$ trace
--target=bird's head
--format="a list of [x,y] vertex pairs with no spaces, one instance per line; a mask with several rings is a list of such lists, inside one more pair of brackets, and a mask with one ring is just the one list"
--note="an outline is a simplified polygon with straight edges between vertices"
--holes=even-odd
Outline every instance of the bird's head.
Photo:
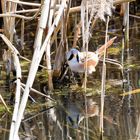
[[66,54],[66,56],[68,61],[70,61],[74,59],[78,62],[80,61],[79,55],[80,53],[77,49],[73,48]]

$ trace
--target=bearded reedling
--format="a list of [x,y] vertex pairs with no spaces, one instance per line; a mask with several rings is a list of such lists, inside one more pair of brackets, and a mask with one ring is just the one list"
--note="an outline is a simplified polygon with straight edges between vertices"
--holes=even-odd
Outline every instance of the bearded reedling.
[[[116,38],[115,36],[114,38],[110,39],[107,43],[103,45],[98,49],[94,52],[81,52],[76,49],[77,48],[72,48],[66,55],[66,56],[68,63],[68,64],[70,68],[73,72],[83,73],[85,72],[85,68],[87,64],[87,73],[90,74],[91,74],[91,73],[96,71],[95,67],[96,67],[99,61],[99,59],[103,54],[105,50],[106,49],[113,44],[113,43]],[[87,54],[87,58],[86,56]]]

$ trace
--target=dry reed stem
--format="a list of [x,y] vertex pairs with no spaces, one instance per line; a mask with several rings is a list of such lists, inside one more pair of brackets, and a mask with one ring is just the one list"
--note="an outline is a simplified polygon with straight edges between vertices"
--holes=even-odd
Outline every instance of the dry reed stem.
[[65,56],[62,56],[62,51],[64,54],[62,44],[62,37],[58,47],[56,48],[56,52],[54,64],[53,71],[53,76],[55,77],[59,77],[61,73],[62,62],[64,61],[63,57]]
[[[49,99],[54,102],[56,102],[54,99],[45,94],[44,94],[41,92],[33,88],[31,88],[29,89],[39,95],[43,96]],[[21,86],[25,88],[26,85],[22,83],[21,82]]]
[[[118,61],[114,61],[113,59],[108,59],[106,58],[105,62],[115,65],[119,66],[119,67],[122,71],[123,69],[122,63],[121,65]],[[100,61],[103,61],[101,58]],[[122,73],[123,75],[123,72]]]
[[[8,23],[6,15],[4,18],[3,16],[3,21],[4,25],[3,29],[4,27],[4,32],[7,37],[9,36],[8,33]],[[7,12],[6,5],[6,1],[4,0],[1,1],[2,13],[6,14],[5,13]],[[0,13],[0,15],[1,15],[1,14]]]
[[136,136],[135,140],[140,140],[140,114],[139,117],[136,129]]
[[[25,60],[30,63],[33,62],[27,58],[24,57],[19,54],[19,57],[24,60]],[[40,65],[38,66],[44,69],[47,69],[47,67],[42,65]]]
[[[53,88],[52,73],[51,58],[51,47],[50,40],[49,38],[48,45],[46,47],[46,55],[45,53],[46,57],[46,63],[47,67],[48,79],[48,88],[51,92],[54,88]],[[54,10],[52,9],[50,9],[50,11],[48,19],[48,24],[46,28],[47,28],[47,30],[51,27],[54,13]],[[50,1],[50,6],[55,6],[56,4],[54,0]]]
[[36,12],[40,9],[38,8],[36,9],[32,9],[24,10],[26,9],[20,10],[18,10],[14,12],[10,11],[12,12],[7,12],[7,14],[20,14],[27,13]]
[[21,24],[21,45],[23,51],[24,49],[24,33],[25,25],[25,21],[26,20],[22,19]]
[[26,20],[33,20],[34,19],[39,15],[41,8],[31,17],[23,16],[24,15],[12,14],[7,13],[3,14],[0,14],[0,17],[6,17],[4,18],[9,17],[22,18]]
[[[14,12],[8,12],[10,13],[5,14],[7,13],[3,14],[0,14],[0,17],[6,17],[6,16],[10,17],[11,15],[11,17],[22,18],[29,20],[33,18],[34,17],[28,17],[15,14],[12,13]],[[77,7],[70,8],[69,13],[78,12],[80,12],[81,8],[81,6],[77,6]],[[132,2],[136,0],[116,0],[115,2],[114,0],[114,5],[116,5],[126,2]],[[37,9],[31,9],[29,10],[25,10],[17,11],[14,13],[19,13],[30,12],[34,12],[39,10]],[[7,0],[10,1],[19,3],[15,0],[16,1],[11,0]],[[22,2],[22,4],[25,4],[23,3],[28,4],[28,2]],[[41,5],[41,4],[37,4],[39,8]],[[31,4],[35,4],[33,3],[29,3],[29,6]],[[59,9],[59,5],[55,5],[58,7]],[[55,7],[50,7],[53,8]]]
[[[41,30],[41,29],[45,29],[47,21],[47,19],[46,14],[47,14],[46,10],[48,10],[47,8],[48,4],[47,6],[47,0],[44,1],[44,6],[43,6],[40,20],[39,27],[40,27],[40,32],[38,32],[38,36],[39,38],[37,39],[40,39],[34,43],[36,43],[38,44],[35,49],[35,51],[33,57],[32,63],[30,69],[27,81],[25,89],[21,102],[19,109],[18,115],[18,119],[16,121],[16,126],[14,134],[14,136],[15,138],[18,134],[19,129],[20,125],[23,115],[26,105],[27,102],[30,89],[31,88],[34,81],[37,70],[42,57],[49,40],[54,31],[55,28],[58,24],[61,18],[62,14],[64,10],[65,4],[66,1],[64,0],[62,1],[61,6],[59,10],[58,14],[54,20],[53,24],[52,25],[49,29],[48,33],[42,46],[41,47],[42,36],[39,36],[42,34],[43,30]],[[38,42],[39,41],[39,44]]]
[[76,48],[76,45],[79,38],[81,34],[81,25],[82,27],[81,20],[76,26],[75,28],[74,39],[72,48]]
[[48,110],[53,108],[54,107],[55,107],[55,105],[50,107],[49,107],[44,110],[40,112],[35,114],[35,115],[29,117],[22,120],[22,122],[25,122],[30,120],[38,116],[47,112],[48,112]]
[[[88,51],[89,35],[90,31],[89,33],[90,24],[89,23],[91,22],[88,16],[89,12],[88,1],[84,0],[82,0],[81,7],[81,23],[80,21],[78,26],[80,26],[76,29],[80,30],[79,29],[81,25],[82,27],[82,32],[83,46],[83,50],[86,52],[85,63],[86,61],[85,66],[84,85],[84,89],[85,95],[84,93],[85,107],[85,112],[87,116],[87,99],[86,95],[87,89],[87,55]],[[85,138],[88,140],[89,140],[89,133],[88,131],[89,127],[88,122],[88,118],[85,119],[86,134]],[[78,36],[78,32],[74,35]],[[77,37],[76,39],[76,41],[73,43],[76,43],[77,42]]]
[[[21,69],[19,60],[18,55],[19,57],[19,52],[17,50],[8,39],[7,37],[2,34],[0,34],[0,36],[7,45],[11,51],[12,55],[14,59],[14,61],[16,72],[16,80],[17,78],[16,86],[15,101],[14,109],[13,114],[12,121],[11,125],[10,132],[9,140],[13,140],[13,137],[15,128],[15,124],[17,117],[19,107],[20,99],[20,94],[21,90],[20,86],[21,82],[20,83],[21,79]],[[17,136],[16,137],[17,139]]]
[[[67,8],[64,13],[63,15],[63,19],[59,24],[55,31],[54,30],[54,35],[52,36],[51,45],[56,38],[54,37],[57,37],[57,33],[60,29],[61,27],[61,34],[62,34],[60,42],[57,48],[56,47],[56,52],[54,65],[53,70],[53,76],[58,77],[60,76],[61,72],[62,65],[64,64],[65,58],[65,52],[69,51],[68,50],[67,34],[67,25],[69,17],[69,13],[70,5],[71,2],[70,2],[67,7]],[[60,81],[62,80],[65,75],[65,74],[64,72],[63,76],[62,76]],[[66,69],[65,73],[67,71]]]
[[[101,136],[103,136],[104,122],[103,124],[104,112],[104,102],[105,92],[105,88],[106,74],[106,65],[105,61],[106,55],[106,47],[105,48],[103,60],[102,76],[101,93],[101,105],[100,120],[100,125],[101,139],[104,138]],[[107,17],[106,28],[105,42],[105,46],[107,43],[107,42],[108,34],[107,36],[108,31],[109,17],[110,16]]]
[[124,44],[127,49],[127,56],[129,59],[129,54],[130,56],[129,51],[129,2],[125,3],[123,5],[125,9],[124,15],[123,18],[124,34],[124,40],[125,42],[124,43],[126,44]]
[[[20,4],[31,6],[40,7],[41,4],[37,3],[26,2],[13,0],[7,0],[7,1]],[[132,2],[137,0],[115,0],[114,3],[114,5],[120,4],[126,2]],[[75,9],[71,9],[70,12],[71,14],[71,12],[75,12]],[[56,6],[59,8],[59,5]],[[80,11],[80,10],[81,9],[77,10]],[[76,6],[75,8],[77,9]],[[53,8],[52,6],[51,8]]]
[[[132,2],[137,0],[116,0],[112,3],[115,5],[121,4],[125,2]],[[70,15],[71,13],[80,12],[81,8],[81,6],[76,6],[78,7],[74,7],[70,8]],[[89,4],[89,9],[91,7]]]
[[[9,30],[10,38],[9,38],[11,42],[13,42],[13,38],[15,27],[15,17],[10,17],[9,20],[8,24],[9,22],[8,26],[9,24]],[[10,10],[9,11],[15,12],[17,9],[17,4],[15,3],[6,3],[10,5],[8,5]],[[18,1],[19,0],[17,0],[17,1]]]
[[[29,6],[40,7],[42,5],[40,3],[26,2],[22,1],[10,0],[6,0],[9,2],[20,4]],[[51,6],[50,9],[54,9],[58,10],[60,8],[60,4],[56,4],[55,6]]]
[[[61,39],[59,44],[57,48],[56,47],[56,52],[54,65],[53,70],[54,70],[53,72],[53,76],[58,77],[59,77],[61,73],[62,65],[64,64],[65,60],[65,52],[69,51],[68,50],[68,46],[67,35],[67,27],[69,16],[70,3],[66,5],[68,5],[66,10],[65,10],[62,18],[64,19],[59,23],[57,30],[57,32],[55,32],[53,38],[53,42],[55,38],[54,37],[55,35],[57,38],[57,34],[58,30],[60,30],[61,27]],[[60,81],[64,78],[62,77],[66,74],[62,74],[64,75],[62,76]],[[66,69],[65,73],[67,71]]]
[[26,2],[14,0],[7,0],[5,1],[10,2],[20,4],[31,6],[41,7],[39,6],[42,4],[36,3]]

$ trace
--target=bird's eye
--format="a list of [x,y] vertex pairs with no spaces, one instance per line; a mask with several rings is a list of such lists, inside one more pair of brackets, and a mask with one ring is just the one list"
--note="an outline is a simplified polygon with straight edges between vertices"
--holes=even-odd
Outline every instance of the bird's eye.
[[72,53],[69,58],[68,60],[69,62],[72,58],[73,59],[74,56],[73,53]]

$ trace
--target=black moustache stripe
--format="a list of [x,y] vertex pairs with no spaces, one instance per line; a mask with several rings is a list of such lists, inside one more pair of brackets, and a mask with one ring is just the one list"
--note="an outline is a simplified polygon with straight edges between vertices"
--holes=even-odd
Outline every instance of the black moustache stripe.
[[77,61],[79,64],[79,57],[80,56],[76,55]]
[[73,59],[74,55],[72,54],[71,54],[68,60],[69,61]]

